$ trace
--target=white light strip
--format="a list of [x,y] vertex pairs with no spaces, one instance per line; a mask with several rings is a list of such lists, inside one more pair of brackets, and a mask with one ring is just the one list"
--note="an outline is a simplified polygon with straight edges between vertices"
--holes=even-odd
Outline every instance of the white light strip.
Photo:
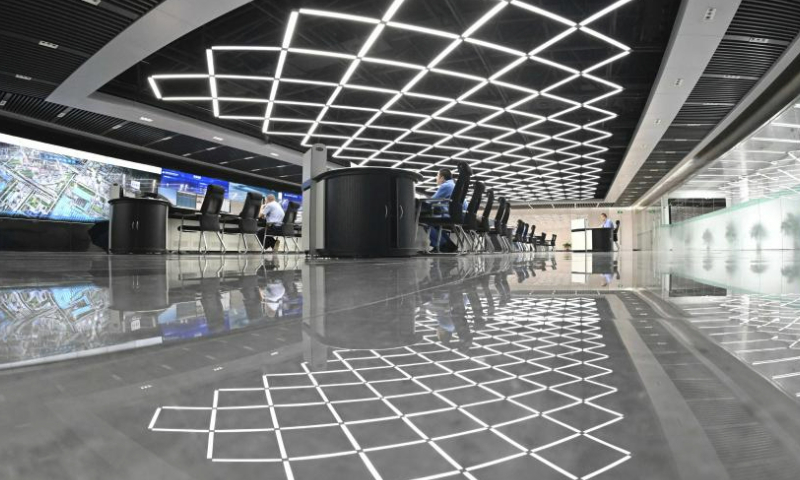
[[207,65],[209,76],[208,75],[210,94],[211,92],[213,113],[214,117],[219,117],[220,113],[217,88],[217,85],[215,77],[215,71],[213,53],[212,49],[207,49],[206,52]]
[[[535,6],[519,1],[497,3],[461,35],[392,21],[391,17],[402,6],[403,0],[396,0],[381,20],[313,9],[303,9],[290,15],[282,48],[267,46],[214,46],[209,51],[231,51],[280,52],[274,77],[239,75],[216,75],[211,57],[208,75],[153,75],[148,80],[155,95],[160,96],[158,80],[167,81],[196,78],[208,78],[211,102],[217,104],[214,114],[219,115],[219,101],[225,99],[236,102],[266,102],[263,131],[274,135],[303,136],[302,144],[307,146],[311,136],[345,140],[337,147],[334,157],[342,156],[357,137],[365,142],[385,144],[381,149],[360,149],[372,153],[363,163],[372,160],[401,165],[418,157],[441,158],[436,165],[458,160],[483,163],[502,157],[510,160],[493,169],[503,173],[502,178],[516,175],[509,184],[520,183],[522,178],[537,179],[567,192],[576,191],[579,182],[581,189],[596,187],[598,177],[588,173],[602,171],[590,166],[602,163],[603,159],[591,156],[606,153],[609,149],[594,144],[610,137],[610,133],[592,127],[614,118],[616,114],[591,105],[622,91],[621,87],[589,74],[628,55],[628,47],[585,26],[625,3],[618,2],[578,24]],[[568,28],[527,54],[505,46],[470,37],[508,5],[513,5],[564,24]],[[300,15],[319,16],[376,25],[356,55],[305,48],[292,48],[291,41]],[[386,27],[446,38],[453,40],[427,66],[415,65],[393,59],[366,56]],[[599,40],[623,51],[581,72],[569,67],[536,55],[574,33],[579,28]],[[436,67],[465,40],[480,48],[488,48],[518,57],[486,78]],[[289,54],[333,57],[352,61],[338,84],[298,78],[280,78]],[[400,91],[349,83],[361,61],[386,65],[405,70],[419,71]],[[571,73],[571,77],[537,90],[498,79],[529,60]],[[274,103],[294,104],[320,108],[315,121],[294,122],[312,124],[307,134],[284,132],[268,127]],[[429,72],[463,79],[476,83],[455,99],[419,93],[412,90]],[[272,81],[269,100],[218,96],[216,78],[247,81]],[[325,104],[281,100],[278,96],[280,81],[334,88],[333,92]],[[552,93],[556,89],[581,77],[609,87],[609,92],[581,103]],[[344,88],[393,95],[380,109],[341,105],[334,102]],[[524,92],[528,96],[504,108],[469,100],[490,84],[498,88]],[[368,130],[375,128],[386,131],[392,129],[376,123],[383,114],[420,118],[410,129],[394,128],[400,134],[393,140],[371,138]],[[431,116],[389,108],[405,95],[444,103]],[[364,124],[348,122],[327,122],[324,116],[331,109],[374,112]],[[539,95],[564,104],[564,108],[551,114],[547,118],[524,111],[528,102],[535,102]],[[538,136],[534,130],[545,121],[566,127],[529,144],[516,143],[510,136],[516,134]],[[582,126],[558,119],[579,108],[594,110],[602,116]],[[476,122],[447,117],[459,104],[472,108],[485,109],[488,114]],[[535,120],[522,128],[515,129],[496,124],[496,118],[504,114],[520,115]],[[355,134],[349,137],[341,135],[316,135],[317,127],[328,124],[356,128]],[[465,126],[452,134],[438,132],[422,128],[433,120]],[[397,152],[400,156],[396,161],[382,157],[394,144],[419,147],[423,150]],[[595,135],[581,142],[572,140],[566,136],[581,129]],[[405,141],[412,133],[434,137],[429,144]],[[535,145],[550,140],[564,142],[562,147],[554,146],[555,150],[542,149]],[[205,97],[162,97],[166,101],[207,101]],[[454,147],[447,144],[457,139],[477,143],[468,148]],[[427,152],[434,147],[454,152],[448,156],[434,156]],[[520,172],[503,172],[504,165],[520,165],[524,167]],[[592,153],[580,155],[569,151],[581,147],[592,148]],[[229,115],[227,119],[254,119],[250,116]],[[543,151],[531,157],[519,153]],[[497,131],[496,135],[484,138],[487,131]],[[525,167],[527,161],[535,162],[536,167]],[[547,165],[561,165],[560,169],[548,169]],[[549,160],[541,155],[560,155]],[[292,122],[285,117],[273,121]]]

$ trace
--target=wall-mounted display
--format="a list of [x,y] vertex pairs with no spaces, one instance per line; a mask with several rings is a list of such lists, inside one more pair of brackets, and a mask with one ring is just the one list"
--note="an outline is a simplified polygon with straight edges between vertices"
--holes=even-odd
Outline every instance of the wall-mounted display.
[[0,215],[31,218],[83,222],[94,222],[107,219],[109,214],[108,202],[113,184],[118,184],[131,194],[153,184],[159,177],[161,168],[111,158],[11,136],[0,134]]

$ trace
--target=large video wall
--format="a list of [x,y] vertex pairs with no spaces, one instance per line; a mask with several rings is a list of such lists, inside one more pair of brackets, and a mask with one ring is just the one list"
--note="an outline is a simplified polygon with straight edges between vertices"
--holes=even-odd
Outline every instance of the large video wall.
[[224,188],[227,208],[234,214],[233,208],[243,202],[248,192],[256,192],[265,196],[271,193],[286,204],[290,200],[297,201],[294,195],[228,181],[111,158],[11,136],[0,134],[0,216],[5,216],[79,222],[94,222],[107,220],[110,212],[108,202],[113,184],[121,185],[128,195],[145,190],[159,193],[174,205],[187,208],[199,208],[208,185],[215,184]]
[[155,181],[159,178],[160,169],[118,160],[0,134],[0,215],[84,222],[93,222],[106,219],[109,211],[108,200],[112,185],[116,183],[122,185],[138,182]]

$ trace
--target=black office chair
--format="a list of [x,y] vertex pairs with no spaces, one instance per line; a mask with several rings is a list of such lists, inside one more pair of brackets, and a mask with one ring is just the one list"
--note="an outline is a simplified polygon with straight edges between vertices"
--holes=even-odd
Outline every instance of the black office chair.
[[[423,199],[420,206],[429,205],[424,216],[421,212],[417,223],[433,228],[438,228],[438,235],[435,249],[437,253],[441,253],[440,248],[443,231],[447,231],[456,235],[457,244],[466,244],[460,239],[466,236],[462,226],[464,222],[463,203],[466,196],[472,174],[472,168],[465,162],[458,162],[458,177],[450,199]],[[438,211],[445,207],[447,208],[447,213]]]
[[489,235],[491,242],[493,252],[498,250],[502,251],[506,250],[504,239],[505,228],[503,226],[503,219],[505,218],[508,207],[507,200],[503,197],[499,198],[498,206],[493,223],[489,231]]
[[180,231],[193,231],[200,232],[200,238],[198,244],[198,251],[202,254],[208,253],[208,245],[205,236],[205,232],[215,232],[222,248],[222,253],[226,253],[226,248],[220,227],[220,213],[224,199],[225,192],[223,187],[211,184],[207,187],[204,200],[199,213],[188,218],[199,220],[199,226],[182,226]]
[[556,246],[556,242],[557,236],[556,234],[553,234],[549,245],[550,251],[554,251]]
[[486,205],[482,214],[477,231],[481,238],[482,244],[482,249],[485,251],[491,246],[488,235],[491,230],[490,216],[494,201],[494,194],[493,190],[489,190],[487,193]]
[[512,241],[511,243],[513,233],[511,229],[508,225],[511,210],[511,206],[510,202],[506,199],[506,209],[503,217],[502,224],[502,239],[504,240],[508,252],[512,251]]
[[296,238],[300,238],[302,234],[300,227],[296,222],[297,215],[301,204],[294,202],[290,202],[285,212],[282,226],[281,233],[275,236],[282,238],[285,242],[284,252],[288,252],[288,240],[291,240],[293,244],[293,252],[300,252],[301,250]]
[[[253,192],[249,192],[246,198],[238,220],[238,228],[228,229],[225,233],[238,234],[237,245],[237,252],[242,253],[249,252],[245,235],[251,235],[256,238],[262,253],[265,250],[262,242],[258,235],[259,228],[258,223],[258,217],[263,199],[261,194]],[[242,242],[244,245],[244,251],[240,250]]]
[[482,181],[477,181],[473,189],[473,193],[464,217],[464,221],[462,227],[467,235],[470,239],[470,250],[474,252],[478,250],[479,242],[478,232],[479,224],[478,212],[485,189],[485,185]]
[[529,249],[531,250],[535,250],[535,237],[536,225],[531,225],[531,227],[528,232],[527,234],[526,243],[527,244]]
[[544,231],[540,236],[536,237],[535,238],[534,249],[537,250],[540,248],[544,248],[545,246],[546,233]]

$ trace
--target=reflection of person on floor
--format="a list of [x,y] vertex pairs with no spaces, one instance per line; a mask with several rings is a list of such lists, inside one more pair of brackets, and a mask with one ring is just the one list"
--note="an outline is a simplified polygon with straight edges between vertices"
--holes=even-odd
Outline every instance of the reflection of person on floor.
[[620,249],[619,234],[620,225],[620,221],[618,219],[615,223],[615,226],[612,234],[614,246],[615,246],[615,251],[619,251]]
[[273,318],[282,316],[282,302],[286,292],[286,288],[281,280],[272,278],[264,289],[263,297],[265,312],[268,317]]
[[[438,322],[437,331],[437,337],[442,344],[447,347],[465,351],[469,349],[472,343],[473,334],[466,319],[466,308],[464,296],[459,289],[457,292],[452,290],[445,295],[447,299],[441,298],[432,305],[437,310],[436,317]],[[458,338],[457,344],[453,345],[453,336]],[[443,305],[443,300],[448,301],[447,305]]]

